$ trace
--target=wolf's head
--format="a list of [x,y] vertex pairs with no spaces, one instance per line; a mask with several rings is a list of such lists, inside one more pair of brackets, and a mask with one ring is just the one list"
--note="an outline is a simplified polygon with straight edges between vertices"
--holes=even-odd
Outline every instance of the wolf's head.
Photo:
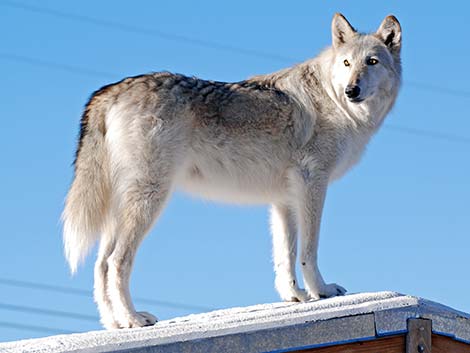
[[397,19],[393,15],[385,18],[376,32],[371,34],[360,34],[353,28],[343,15],[337,13],[332,20],[332,39],[334,55],[333,67],[331,71],[331,76],[333,88],[337,97],[346,104],[356,106],[365,101],[373,105],[381,105],[379,100],[387,101],[395,98],[400,81],[401,70],[400,61],[401,37],[401,28]]

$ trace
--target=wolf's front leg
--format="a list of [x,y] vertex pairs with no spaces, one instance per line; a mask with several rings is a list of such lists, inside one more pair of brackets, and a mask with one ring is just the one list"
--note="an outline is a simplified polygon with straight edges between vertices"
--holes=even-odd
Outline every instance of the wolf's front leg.
[[307,292],[311,298],[315,300],[345,294],[346,290],[342,287],[336,284],[326,284],[323,279],[318,267],[318,255],[319,234],[322,211],[328,184],[328,176],[319,174],[314,171],[302,171],[302,189],[299,195],[299,206],[298,213],[301,231],[301,246],[300,263],[302,270],[304,282]]
[[305,290],[299,288],[298,282],[296,277],[295,270],[297,250],[297,233],[296,220],[293,212],[291,208],[284,205],[272,205],[271,210],[271,227],[273,242],[273,258],[275,274],[275,286],[282,300],[287,301],[299,301],[304,302],[310,299]]

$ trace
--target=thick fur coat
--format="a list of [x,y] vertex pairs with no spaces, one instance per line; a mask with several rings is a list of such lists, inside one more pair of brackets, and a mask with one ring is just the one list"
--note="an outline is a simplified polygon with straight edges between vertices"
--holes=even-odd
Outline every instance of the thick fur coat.
[[[67,197],[63,215],[65,252],[73,273],[95,242],[99,241],[99,251],[95,269],[95,297],[103,325],[108,328],[139,327],[155,323],[156,318],[147,312],[136,312],[129,293],[129,282],[133,261],[139,245],[176,187],[212,200],[240,203],[271,204],[274,267],[276,274],[275,285],[282,299],[289,301],[304,301],[345,294],[345,289],[338,285],[325,283],[316,264],[321,214],[328,184],[342,175],[358,161],[368,141],[380,126],[395,102],[400,84],[401,70],[400,62],[401,30],[399,23],[393,16],[386,17],[375,34],[357,33],[342,15],[336,14],[332,23],[333,45],[315,58],[278,72],[234,83],[216,82],[164,72],[134,77],[104,87],[93,94],[82,117],[80,139],[75,162],[75,177]],[[300,243],[300,262],[305,288],[300,289],[296,275],[297,239]]]

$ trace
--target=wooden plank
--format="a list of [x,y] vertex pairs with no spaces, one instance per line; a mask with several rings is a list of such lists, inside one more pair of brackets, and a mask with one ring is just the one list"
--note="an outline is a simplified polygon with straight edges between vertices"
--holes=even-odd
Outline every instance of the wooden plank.
[[[404,353],[406,348],[406,339],[404,334],[399,336],[392,336],[369,341],[357,342],[326,347],[295,351],[295,353],[367,353]],[[470,345],[453,339],[448,337],[435,334],[432,334],[432,353],[470,353]]]
[[454,340],[448,337],[434,334],[432,336],[432,353],[470,353],[470,344],[468,344]]
[[357,342],[326,347],[303,350],[294,352],[301,353],[335,353],[339,352],[344,353],[374,353],[378,352],[383,353],[405,353],[405,335],[399,335],[397,336],[393,336],[381,338],[369,341]]
[[432,353],[432,321],[428,319],[422,319],[412,318],[407,320],[407,324],[408,332],[406,336],[406,353]]

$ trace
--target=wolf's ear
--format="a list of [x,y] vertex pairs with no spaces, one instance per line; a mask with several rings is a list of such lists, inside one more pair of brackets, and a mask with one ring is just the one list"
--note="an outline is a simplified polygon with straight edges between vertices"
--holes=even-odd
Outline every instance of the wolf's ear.
[[402,33],[400,24],[396,17],[392,15],[388,15],[382,22],[380,26],[375,35],[384,42],[384,44],[388,47],[392,54],[397,55],[400,53],[401,47],[401,33]]
[[334,48],[338,48],[346,42],[356,34],[356,31],[350,24],[342,14],[336,13],[333,18],[332,23],[332,42]]

